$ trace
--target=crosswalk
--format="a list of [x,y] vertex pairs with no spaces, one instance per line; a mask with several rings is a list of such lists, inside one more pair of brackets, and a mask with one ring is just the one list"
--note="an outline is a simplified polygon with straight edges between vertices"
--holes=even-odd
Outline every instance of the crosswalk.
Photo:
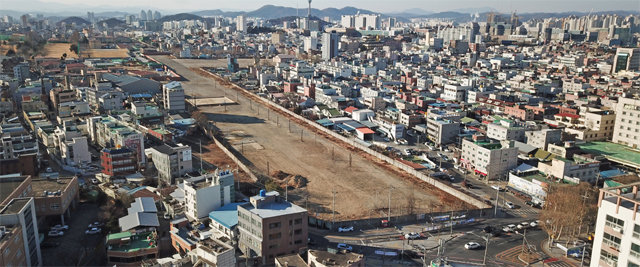
[[536,209],[531,207],[520,207],[522,208],[506,210],[507,213],[518,217],[527,218],[532,218],[536,217],[540,213],[540,209]]

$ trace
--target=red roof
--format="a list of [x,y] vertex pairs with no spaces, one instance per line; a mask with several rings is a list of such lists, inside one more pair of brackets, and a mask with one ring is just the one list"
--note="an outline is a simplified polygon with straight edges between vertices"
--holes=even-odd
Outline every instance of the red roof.
[[358,110],[358,108],[351,106],[350,106],[346,108],[345,107],[344,111],[351,114],[354,111]]
[[404,164],[416,170],[426,169],[426,167],[420,164],[419,164],[412,162],[401,159],[399,159],[397,160]]
[[362,132],[364,134],[372,134],[376,133],[372,130],[366,127],[360,127],[362,128],[358,128],[355,130]]
[[572,118],[577,119],[581,117],[578,115],[567,113],[560,113],[556,114],[556,116],[567,117],[568,117]]

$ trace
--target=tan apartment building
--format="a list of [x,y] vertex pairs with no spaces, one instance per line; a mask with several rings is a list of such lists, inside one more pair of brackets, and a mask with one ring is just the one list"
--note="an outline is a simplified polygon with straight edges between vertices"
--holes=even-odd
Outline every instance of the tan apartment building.
[[26,198],[14,198],[4,206],[0,206],[0,250],[0,266],[42,266],[42,258],[40,248],[40,240],[38,236],[39,232],[36,218],[34,202],[33,198],[30,197]]
[[238,206],[239,249],[244,253],[262,264],[274,264],[276,257],[288,254],[298,253],[303,249],[307,247],[308,229],[308,217],[307,210],[289,202],[280,197],[278,193],[274,191],[268,192],[262,190],[259,195],[251,197],[249,203]]
[[612,141],[619,144],[626,145],[633,148],[640,148],[640,99],[626,98],[620,97],[616,109],[616,121]]
[[462,152],[460,161],[463,166],[479,175],[486,177],[489,180],[494,180],[502,178],[506,180],[506,175],[509,171],[517,166],[518,149],[513,145],[513,141],[492,142],[490,141],[473,141],[464,139],[462,143]]

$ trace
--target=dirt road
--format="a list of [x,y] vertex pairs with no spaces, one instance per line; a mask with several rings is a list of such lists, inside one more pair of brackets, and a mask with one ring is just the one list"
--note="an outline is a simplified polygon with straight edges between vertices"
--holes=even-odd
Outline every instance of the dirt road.
[[183,84],[187,94],[202,97],[215,97],[226,96],[239,103],[236,105],[201,107],[201,111],[207,114],[223,132],[226,139],[249,160],[254,164],[258,172],[265,174],[281,170],[288,173],[302,175],[309,180],[307,187],[288,192],[288,198],[322,218],[331,218],[333,197],[335,191],[336,220],[376,216],[386,216],[389,193],[391,197],[392,215],[405,214],[410,210],[426,212],[440,210],[449,210],[453,205],[441,202],[442,192],[420,181],[411,181],[337,145],[332,142],[301,127],[294,122],[290,122],[284,117],[258,104],[254,103],[232,89],[221,86],[211,78],[202,76],[191,69],[201,67],[220,67],[227,63],[223,60],[190,60],[174,59],[159,55],[155,59],[169,66],[187,79]]

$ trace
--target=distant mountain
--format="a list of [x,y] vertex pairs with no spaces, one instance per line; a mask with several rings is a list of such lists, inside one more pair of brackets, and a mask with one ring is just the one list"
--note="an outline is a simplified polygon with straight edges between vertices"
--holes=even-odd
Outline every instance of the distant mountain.
[[104,12],[96,12],[95,15],[97,17],[113,18],[117,18],[119,17],[121,18],[125,16],[131,14],[127,12],[115,11],[106,11]]
[[97,24],[102,25],[105,23],[110,27],[122,26],[126,25],[125,21],[123,21],[118,19],[112,18],[108,18],[110,19],[103,20],[98,22]]
[[161,22],[171,21],[190,20],[202,20],[204,19],[200,16],[189,13],[180,13],[172,15],[164,16],[158,21]]
[[74,16],[70,16],[72,17],[68,17],[58,22],[60,24],[62,23],[71,24],[75,23],[77,25],[81,25],[83,24],[88,25],[92,24],[90,22],[80,17]]
[[386,14],[390,16],[405,17],[409,17],[417,15],[427,15],[435,13],[435,12],[422,9],[418,8],[414,8],[412,9],[408,9],[400,12],[392,13],[388,13]]
[[490,7],[478,7],[476,8],[462,8],[451,10],[452,11],[462,13],[474,14],[475,13],[480,13],[497,12],[497,9]]
[[[248,17],[257,17],[267,19],[273,19],[298,15],[301,16],[306,16],[308,10],[305,8],[296,9],[296,8],[271,5],[266,5],[259,8],[259,9],[247,12],[242,12],[234,11],[226,12],[218,9],[214,10],[194,11],[188,13],[199,16],[215,16],[234,17],[240,15],[244,15]],[[312,8],[311,13],[312,15],[320,18],[329,17],[334,20],[340,19],[341,15],[353,15],[358,13],[367,14],[377,14],[377,12],[351,7],[345,7],[340,9],[335,8],[317,9]]]
[[247,12],[237,11],[225,11],[218,9],[214,9],[216,10],[207,10],[190,12],[188,13],[204,17],[222,16],[229,17],[234,17],[245,13]]

